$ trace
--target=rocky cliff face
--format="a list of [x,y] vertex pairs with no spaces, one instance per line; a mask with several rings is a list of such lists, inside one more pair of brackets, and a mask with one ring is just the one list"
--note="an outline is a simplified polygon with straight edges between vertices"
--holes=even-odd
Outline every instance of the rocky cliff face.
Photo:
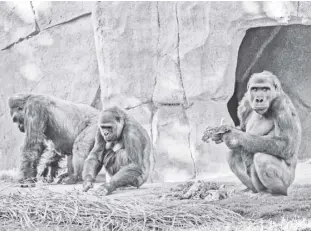
[[[234,109],[227,109],[227,103],[233,95],[228,107],[236,108],[240,95],[244,94],[245,78],[242,82],[241,77],[252,64],[254,58],[256,63],[248,73],[264,68],[282,76],[289,92],[293,92],[294,101],[297,107],[307,104],[307,92],[300,89],[292,90],[292,85],[298,81],[290,69],[283,69],[293,57],[285,62],[271,62],[280,58],[278,51],[281,37],[273,43],[274,37],[270,34],[278,30],[267,26],[282,26],[290,24],[310,24],[311,4],[307,2],[111,2],[86,3],[46,2],[39,5],[29,4],[21,15],[17,9],[6,3],[0,3],[0,25],[6,30],[0,36],[4,36],[0,44],[2,48],[1,63],[1,86],[8,85],[1,93],[0,108],[0,123],[1,155],[5,160],[0,169],[15,166],[22,137],[11,123],[7,109],[6,100],[9,95],[19,91],[33,91],[52,94],[66,99],[88,103],[100,95],[103,108],[116,104],[125,109],[137,119],[148,131],[154,144],[154,171],[152,179],[156,181],[178,181],[195,177],[202,178],[209,174],[225,174],[229,171],[226,160],[226,146],[202,143],[201,138],[206,126],[218,125],[223,118],[227,124],[235,121]],[[266,27],[265,31],[249,33],[249,28]],[[304,107],[304,123],[307,123],[308,106]],[[258,57],[271,57],[269,62],[259,61]],[[300,44],[301,52],[306,52],[302,40]],[[304,70],[298,76],[308,76]],[[286,58],[287,53],[283,53],[282,60]],[[101,95],[97,90],[100,83]],[[8,153],[12,153],[12,157],[8,158]],[[304,137],[304,144],[309,140]]]
[[[236,73],[236,68],[240,65],[247,69],[251,64],[252,58],[257,55],[262,46],[260,42],[244,48],[244,52],[249,58],[240,59],[241,63],[237,63],[239,49],[246,31],[250,28],[292,24],[309,24],[309,3],[287,2],[123,2],[101,2],[96,4],[92,17],[95,28],[95,35],[102,93],[102,100],[104,105],[119,104],[140,120],[148,130],[153,139],[155,163],[155,179],[167,181],[183,180],[194,176],[203,177],[209,174],[225,173],[228,169],[225,162],[227,149],[222,145],[205,144],[200,140],[206,126],[219,124],[222,118],[227,123],[233,123],[227,109],[227,103],[234,91],[235,82],[239,85],[240,79]],[[262,34],[262,43],[269,43],[270,30]],[[270,65],[258,65],[262,68],[273,71]],[[246,90],[241,88],[238,94],[243,95]],[[275,42],[273,46],[277,47],[279,43]],[[256,39],[260,34],[252,36]],[[274,60],[279,57],[275,53]],[[248,82],[246,77],[242,83]],[[260,70],[253,67],[252,71]],[[292,75],[288,71],[287,76]]]

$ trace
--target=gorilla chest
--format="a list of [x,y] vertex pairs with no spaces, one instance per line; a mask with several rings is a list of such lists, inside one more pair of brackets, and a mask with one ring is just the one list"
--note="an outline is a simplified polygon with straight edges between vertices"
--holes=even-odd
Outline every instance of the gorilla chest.
[[255,112],[254,112],[249,116],[246,127],[246,132],[254,135],[258,135],[262,136],[267,135],[274,130],[274,121],[259,114]]
[[117,141],[119,142],[107,142],[105,146],[106,149],[109,150],[114,150],[112,151],[116,152],[121,149],[124,149],[124,143],[121,141]]

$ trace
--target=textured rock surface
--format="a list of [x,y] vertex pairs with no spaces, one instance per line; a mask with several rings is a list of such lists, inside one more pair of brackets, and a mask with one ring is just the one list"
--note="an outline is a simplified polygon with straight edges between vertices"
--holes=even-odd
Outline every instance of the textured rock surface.
[[117,104],[124,108],[129,108],[137,106],[145,102],[151,101],[155,82],[155,77],[157,57],[158,24],[156,2],[142,2],[138,4],[134,2],[98,2],[98,6],[94,12],[95,36],[97,43],[97,49],[100,73],[100,77],[102,92],[103,106],[105,107],[111,104]]
[[[34,31],[38,34],[32,38],[26,38],[14,46],[2,52],[0,71],[6,75],[0,81],[8,86],[1,92],[0,108],[1,142],[0,148],[2,155],[13,152],[9,165],[3,164],[0,168],[14,166],[20,135],[16,128],[12,129],[11,121],[6,110],[6,97],[14,92],[26,89],[49,93],[72,100],[88,103],[100,108],[101,104],[93,97],[101,98],[103,108],[116,104],[125,109],[132,115],[147,129],[154,144],[154,161],[155,169],[152,179],[156,181],[175,181],[187,179],[195,175],[200,179],[210,175],[225,175],[229,170],[226,160],[226,145],[205,144],[201,140],[203,132],[207,126],[218,125],[222,118],[229,124],[236,120],[234,115],[239,97],[244,94],[245,80],[241,80],[256,54],[262,52],[265,42],[271,38],[271,33],[279,34],[275,26],[294,24],[311,24],[311,2],[244,2],[99,2],[95,3],[73,2],[43,2],[39,4],[33,3],[33,17],[31,22],[18,21],[20,27],[27,28],[26,36]],[[270,53],[263,53],[256,66],[252,67],[253,71],[263,68],[273,71],[280,75],[285,88],[293,97],[303,122],[304,134],[308,134],[311,124],[308,120],[310,100],[308,93],[310,82],[307,78],[309,59],[309,30],[302,27],[294,27],[290,29],[281,28],[280,36],[268,49]],[[308,135],[306,135],[300,152],[309,156]],[[4,46],[15,41],[18,36],[11,41],[13,30],[9,30],[5,36]],[[93,39],[95,40],[101,90],[98,90],[95,49]],[[227,104],[234,92],[236,82],[235,102]],[[247,30],[256,27],[265,27],[250,34]],[[1,11],[0,17],[7,18],[8,10]],[[88,20],[92,7],[92,25]],[[239,49],[243,40],[239,57]],[[0,27],[5,24],[0,22]]]
[[[219,124],[223,117],[228,124],[232,123],[227,108],[227,103],[234,91],[235,77],[239,47],[247,30],[253,27],[282,25],[308,22],[308,4],[304,3],[303,9],[297,2],[163,2],[109,3],[101,2],[96,5],[94,17],[95,33],[99,63],[101,86],[107,90],[101,99],[108,104],[118,103],[125,108],[130,108],[147,102],[155,107],[151,116],[152,122],[152,132],[155,154],[155,179],[162,180],[181,180],[191,176],[195,172],[199,178],[211,174],[224,174],[229,171],[225,160],[227,148],[223,145],[206,144],[201,141],[202,134],[207,126]],[[252,44],[250,52],[257,52],[260,48]],[[250,64],[242,63],[246,68]],[[142,44],[137,49],[137,42]],[[134,59],[129,61],[129,56]],[[262,40],[266,35],[262,34]]]
[[1,88],[0,111],[0,137],[1,141],[0,148],[0,158],[5,160],[0,162],[0,169],[16,166],[19,155],[19,149],[22,143],[23,136],[12,122],[8,112],[7,101],[8,97],[17,92],[33,92],[49,94],[76,102],[91,104],[96,94],[99,84],[95,45],[91,21],[90,16],[61,26],[42,31],[37,35],[17,44],[9,49],[2,51],[0,57],[0,73],[6,73],[1,75],[0,84]]
[[22,3],[10,2],[0,2],[0,50],[6,47],[22,38],[26,37],[31,34],[35,32],[36,29],[35,20],[30,2],[28,1],[23,1]]
[[42,29],[73,20],[73,19],[78,18],[86,14],[90,14],[95,2],[91,1],[87,2],[80,1],[78,2],[72,1],[74,2],[58,1],[53,2],[51,1],[35,1],[33,4],[34,9],[36,18],[40,29]]
[[155,180],[162,181],[176,181],[187,180],[195,175],[194,169],[194,165],[190,148],[189,137],[190,128],[188,122],[188,120],[182,107],[180,106],[164,106],[155,111],[153,119],[153,133],[154,137],[153,141],[154,145],[155,169]]

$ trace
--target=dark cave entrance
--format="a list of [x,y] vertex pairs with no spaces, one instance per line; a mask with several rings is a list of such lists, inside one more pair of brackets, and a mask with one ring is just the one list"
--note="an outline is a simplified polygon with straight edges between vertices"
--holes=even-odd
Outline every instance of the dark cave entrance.
[[240,46],[238,55],[236,72],[235,87],[234,93],[227,105],[229,113],[236,126],[240,124],[237,115],[237,111],[238,103],[245,94],[247,83],[251,74],[265,70],[270,71],[279,77],[284,91],[289,95],[297,109],[301,120],[303,131],[303,138],[301,148],[301,156],[311,156],[307,151],[310,142],[310,151],[311,149],[311,119],[309,119],[311,110],[311,26],[301,25],[290,25],[286,26],[277,26],[252,28],[247,31]]

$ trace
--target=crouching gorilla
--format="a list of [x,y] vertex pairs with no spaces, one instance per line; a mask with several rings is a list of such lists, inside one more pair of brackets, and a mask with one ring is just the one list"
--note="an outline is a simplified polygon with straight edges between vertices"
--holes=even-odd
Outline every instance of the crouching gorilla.
[[229,164],[232,170],[239,179],[250,189],[254,192],[267,191],[273,194],[287,195],[288,188],[292,183],[295,177],[295,171],[301,138],[301,128],[300,121],[295,108],[287,94],[283,91],[280,83],[277,77],[270,72],[264,71],[265,72],[253,74],[250,79],[247,86],[247,91],[240,103],[238,109],[238,115],[240,122],[240,129],[232,128],[230,132],[222,134],[216,134],[211,137],[217,143],[224,142],[231,150],[229,156]]
[[50,140],[54,145],[56,151],[69,156],[68,161],[68,178],[63,182],[69,184],[76,183],[81,178],[84,161],[94,144],[94,138],[96,133],[98,112],[96,109],[84,104],[79,104],[63,100],[52,96],[32,94],[23,94],[19,93],[9,98],[10,113],[14,123],[16,123],[20,131],[26,134],[25,140],[22,148],[21,177],[22,186],[33,186],[36,180],[37,168],[40,158],[45,148],[45,141]]
[[97,175],[103,166],[105,167],[106,175],[106,183],[102,187],[106,196],[119,187],[128,186],[140,187],[148,179],[150,168],[150,164],[151,142],[146,130],[133,118],[117,107],[114,107],[109,109],[102,111],[99,118],[98,130],[96,135],[94,147],[85,162],[83,173],[84,184],[83,185],[83,191],[87,191],[93,187],[93,183]]

